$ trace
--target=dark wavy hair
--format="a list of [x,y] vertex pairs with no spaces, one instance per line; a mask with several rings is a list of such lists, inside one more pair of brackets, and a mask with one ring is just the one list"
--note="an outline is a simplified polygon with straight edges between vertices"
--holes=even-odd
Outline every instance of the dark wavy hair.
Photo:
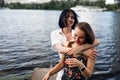
[[78,18],[77,20],[78,15],[71,9],[64,9],[61,14],[59,20],[59,27],[62,28],[66,27],[65,20],[66,15],[72,12],[74,15],[74,23],[72,27],[72,29],[74,29],[76,24],[78,23]]

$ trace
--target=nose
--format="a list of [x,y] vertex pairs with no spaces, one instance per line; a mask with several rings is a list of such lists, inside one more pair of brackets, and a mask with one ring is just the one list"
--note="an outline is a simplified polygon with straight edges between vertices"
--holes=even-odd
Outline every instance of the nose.
[[75,40],[78,41],[79,41],[79,37],[76,37]]

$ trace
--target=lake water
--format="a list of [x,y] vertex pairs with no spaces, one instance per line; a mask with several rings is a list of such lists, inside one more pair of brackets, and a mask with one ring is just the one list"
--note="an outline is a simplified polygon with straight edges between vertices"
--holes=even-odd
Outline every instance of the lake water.
[[[61,11],[57,10],[9,10],[1,9],[0,12],[0,77],[11,75],[21,75],[29,73],[31,73],[34,67],[50,67],[51,62],[52,64],[53,65],[59,61],[59,57],[57,53],[54,53],[51,49],[50,35],[51,31],[52,31],[59,28],[58,25],[58,21]],[[120,80],[120,29],[120,13],[116,12],[76,12],[79,16],[79,21],[85,21],[89,23],[92,27],[96,36],[101,42],[101,43],[97,48],[99,55],[96,62],[94,74],[90,80],[102,80],[100,79],[107,80]]]

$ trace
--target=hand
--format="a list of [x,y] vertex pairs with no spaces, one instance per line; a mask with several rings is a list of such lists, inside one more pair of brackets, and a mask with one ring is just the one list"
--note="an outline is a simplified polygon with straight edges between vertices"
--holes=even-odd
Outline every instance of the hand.
[[65,63],[70,67],[76,67],[84,64],[77,59],[75,58],[68,58],[70,59],[66,59]]
[[46,74],[43,78],[42,80],[49,80],[50,77],[49,74]]
[[75,48],[71,48],[67,53],[69,55],[75,54],[76,53],[76,49]]
[[98,54],[96,49],[94,48],[87,50],[83,52],[83,54],[90,58],[95,59],[97,58]]

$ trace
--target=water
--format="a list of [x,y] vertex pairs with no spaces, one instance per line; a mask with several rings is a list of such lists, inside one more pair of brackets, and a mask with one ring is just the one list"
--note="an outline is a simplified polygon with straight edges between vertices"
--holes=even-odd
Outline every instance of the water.
[[[58,54],[51,51],[50,33],[54,30],[59,28],[58,25],[58,21],[61,11],[41,10],[8,10],[2,9],[4,10],[0,10],[0,76],[17,75],[21,75],[29,73],[31,73],[34,67],[50,67],[50,65],[51,61],[53,65],[60,60]],[[120,80],[120,54],[119,56],[120,49],[119,51],[120,45],[120,32],[119,34],[120,26],[120,13],[116,12],[76,12],[79,16],[79,21],[85,21],[89,23],[92,27],[96,36],[101,42],[101,43],[97,48],[99,55],[96,62],[95,68],[95,72],[91,79],[92,80],[102,80],[100,79],[107,80]]]

